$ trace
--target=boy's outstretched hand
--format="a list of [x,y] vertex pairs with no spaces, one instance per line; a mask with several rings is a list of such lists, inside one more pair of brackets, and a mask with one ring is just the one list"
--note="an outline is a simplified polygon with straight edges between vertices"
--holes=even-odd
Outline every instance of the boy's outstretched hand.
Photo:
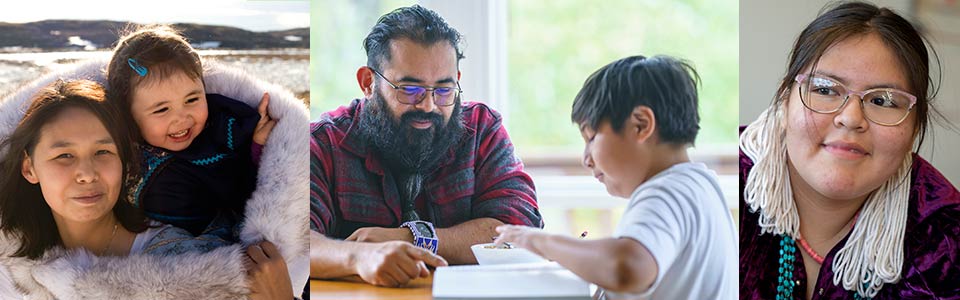
[[526,226],[510,225],[500,225],[494,230],[499,234],[494,243],[498,246],[508,243],[512,246],[526,249],[540,256],[545,256],[535,245],[538,244],[538,240],[548,237],[549,235],[538,228]]
[[260,119],[257,124],[253,136],[253,141],[260,145],[265,145],[266,142],[273,128],[276,124],[276,119],[271,118],[268,111],[268,107],[270,98],[268,93],[264,93],[259,105],[258,106],[258,110],[260,117]]

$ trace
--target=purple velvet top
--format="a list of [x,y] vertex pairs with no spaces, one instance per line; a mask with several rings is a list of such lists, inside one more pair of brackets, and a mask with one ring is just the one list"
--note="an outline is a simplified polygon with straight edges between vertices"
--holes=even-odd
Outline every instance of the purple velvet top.
[[[960,299],[960,218],[960,194],[942,174],[926,161],[914,154],[914,162],[911,173],[912,181],[904,242],[904,262],[900,281],[893,284],[885,284],[874,299]],[[779,267],[779,236],[768,233],[761,235],[758,223],[759,212],[750,212],[744,201],[743,191],[747,176],[754,163],[741,151],[739,155],[740,197],[739,207],[740,211],[740,299],[776,299]],[[854,299],[854,293],[846,290],[842,286],[833,284],[832,264],[836,254],[846,242],[849,235],[841,240],[826,256],[818,276],[812,299]],[[794,288],[796,299],[805,299],[807,280],[802,260],[798,259],[794,266],[794,280],[800,283]]]

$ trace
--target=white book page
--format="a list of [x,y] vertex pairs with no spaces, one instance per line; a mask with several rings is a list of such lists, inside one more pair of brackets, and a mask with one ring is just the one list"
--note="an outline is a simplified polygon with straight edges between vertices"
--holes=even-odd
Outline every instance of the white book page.
[[433,294],[434,298],[508,298],[512,299],[523,298],[537,299],[555,297],[560,297],[567,299],[590,299],[590,284],[584,281],[570,271],[552,261],[541,263],[490,265],[479,265],[443,267],[437,269],[434,275]]

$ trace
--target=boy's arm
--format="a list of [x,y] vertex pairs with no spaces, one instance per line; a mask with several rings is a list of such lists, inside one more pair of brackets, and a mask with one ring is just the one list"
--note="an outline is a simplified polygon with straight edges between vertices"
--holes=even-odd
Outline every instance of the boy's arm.
[[591,282],[608,291],[619,293],[641,293],[649,289],[656,279],[658,268],[656,261],[646,247],[639,242],[629,238],[609,238],[597,240],[582,240],[560,235],[547,235],[541,239],[533,239],[534,247],[546,258],[554,261],[567,268],[585,280]]
[[506,225],[498,227],[499,236],[495,243],[509,242],[514,246],[524,248],[545,258],[556,262],[579,276],[583,279],[609,291],[619,293],[641,293],[649,289],[656,279],[658,272],[658,264],[648,249],[639,242],[630,238],[609,238],[594,240],[586,240],[560,235],[546,233],[531,227]]

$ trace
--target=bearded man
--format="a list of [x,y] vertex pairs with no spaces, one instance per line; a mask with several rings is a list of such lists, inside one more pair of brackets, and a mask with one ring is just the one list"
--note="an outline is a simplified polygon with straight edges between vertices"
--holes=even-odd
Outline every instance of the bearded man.
[[497,225],[510,224],[543,227],[532,180],[524,171],[505,130],[500,115],[482,103],[461,101],[459,62],[463,57],[460,47],[461,35],[433,11],[416,5],[395,10],[381,17],[364,41],[368,64],[358,69],[356,76],[364,97],[323,115],[311,128],[311,278],[336,278],[357,275],[364,281],[378,286],[401,286],[415,278],[429,276],[428,266],[477,263],[469,247],[474,244],[491,242]]

